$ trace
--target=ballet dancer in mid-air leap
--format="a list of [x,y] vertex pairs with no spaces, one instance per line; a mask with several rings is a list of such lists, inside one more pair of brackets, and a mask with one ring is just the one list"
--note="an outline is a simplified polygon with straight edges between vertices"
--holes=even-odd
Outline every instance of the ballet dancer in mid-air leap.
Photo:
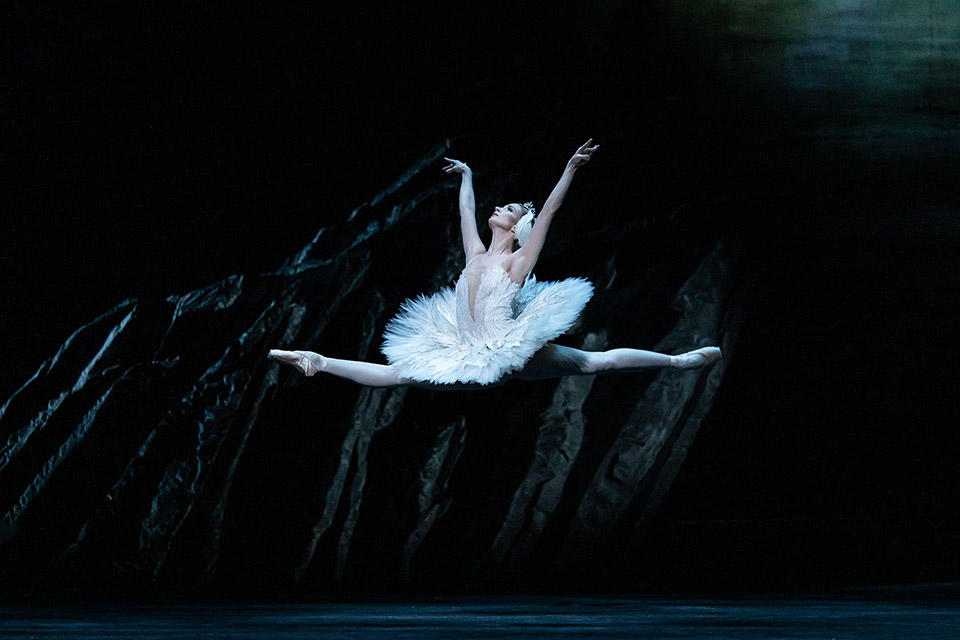
[[268,358],[295,366],[308,377],[322,371],[373,387],[412,386],[431,389],[464,389],[500,385],[512,378],[527,380],[669,367],[687,369],[705,366],[721,358],[721,349],[712,345],[677,355],[632,348],[618,348],[602,351],[585,351],[549,342],[572,327],[593,293],[593,284],[582,278],[538,282],[532,274],[554,215],[560,206],[577,170],[589,161],[600,145],[591,146],[592,137],[575,152],[537,217],[532,203],[514,203],[496,207],[487,222],[493,234],[489,248],[484,246],[478,234],[471,170],[465,163],[449,158],[443,172],[461,174],[459,205],[465,266],[454,287],[446,287],[434,294],[402,302],[401,311],[387,322],[381,349],[389,365],[335,358],[304,350],[269,350]]

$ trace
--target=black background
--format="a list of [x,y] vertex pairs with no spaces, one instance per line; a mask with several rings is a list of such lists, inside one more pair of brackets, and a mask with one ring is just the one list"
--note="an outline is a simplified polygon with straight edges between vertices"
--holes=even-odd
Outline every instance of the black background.
[[[690,13],[683,3],[608,2],[571,8],[514,3],[509,10],[455,2],[421,7],[353,2],[320,8],[242,10],[227,4],[202,3],[173,16],[159,5],[100,4],[98,8],[17,7],[7,17],[2,167],[5,178],[0,390],[5,398],[78,326],[125,297],[181,293],[233,273],[273,270],[328,221],[341,220],[433,145],[452,136],[479,140],[506,160],[532,129],[554,141],[541,160],[561,168],[568,154],[591,135],[602,147],[583,181],[597,208],[576,214],[603,216],[603,189],[633,191],[639,216],[700,201],[750,202],[739,215],[763,264],[757,294],[737,355],[667,503],[651,552],[671,556],[660,580],[707,587],[738,571],[780,586],[956,580],[960,564],[955,347],[957,331],[956,109],[943,97],[956,87],[955,48],[931,59],[947,71],[931,74],[922,87],[872,95],[858,89],[859,66],[820,76],[815,91],[792,91],[787,66],[764,63],[767,49],[728,43],[733,16],[716,8]],[[876,55],[868,70],[903,74],[893,58]]]

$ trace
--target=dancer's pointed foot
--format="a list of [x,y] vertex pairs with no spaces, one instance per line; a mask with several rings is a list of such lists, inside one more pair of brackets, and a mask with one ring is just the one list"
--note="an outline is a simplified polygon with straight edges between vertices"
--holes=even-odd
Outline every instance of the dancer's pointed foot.
[[300,351],[289,351],[274,349],[268,351],[268,359],[291,365],[298,369],[306,376],[313,376],[320,370],[324,370],[326,366],[325,358],[321,355],[310,352]]
[[675,368],[684,369],[698,368],[712,363],[722,358],[720,347],[710,346],[698,349],[678,355],[671,356],[670,366]]

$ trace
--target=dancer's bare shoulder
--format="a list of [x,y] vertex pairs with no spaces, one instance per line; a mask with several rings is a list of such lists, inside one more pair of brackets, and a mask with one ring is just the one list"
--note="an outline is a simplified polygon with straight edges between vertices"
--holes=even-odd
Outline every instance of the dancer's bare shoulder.
[[507,268],[507,272],[513,281],[522,284],[526,279],[532,269],[532,263],[528,256],[517,250],[511,257],[510,264]]

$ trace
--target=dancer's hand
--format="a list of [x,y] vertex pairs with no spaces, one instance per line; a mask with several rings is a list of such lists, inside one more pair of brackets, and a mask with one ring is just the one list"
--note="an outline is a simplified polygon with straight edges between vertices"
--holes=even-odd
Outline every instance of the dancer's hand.
[[587,142],[582,145],[575,153],[568,162],[568,167],[574,169],[575,169],[591,160],[592,154],[599,148],[599,144],[592,147],[589,146],[592,141],[591,137]]
[[470,168],[464,163],[460,161],[446,157],[443,158],[451,163],[442,169],[446,173],[457,173],[463,175],[469,175],[472,173]]

